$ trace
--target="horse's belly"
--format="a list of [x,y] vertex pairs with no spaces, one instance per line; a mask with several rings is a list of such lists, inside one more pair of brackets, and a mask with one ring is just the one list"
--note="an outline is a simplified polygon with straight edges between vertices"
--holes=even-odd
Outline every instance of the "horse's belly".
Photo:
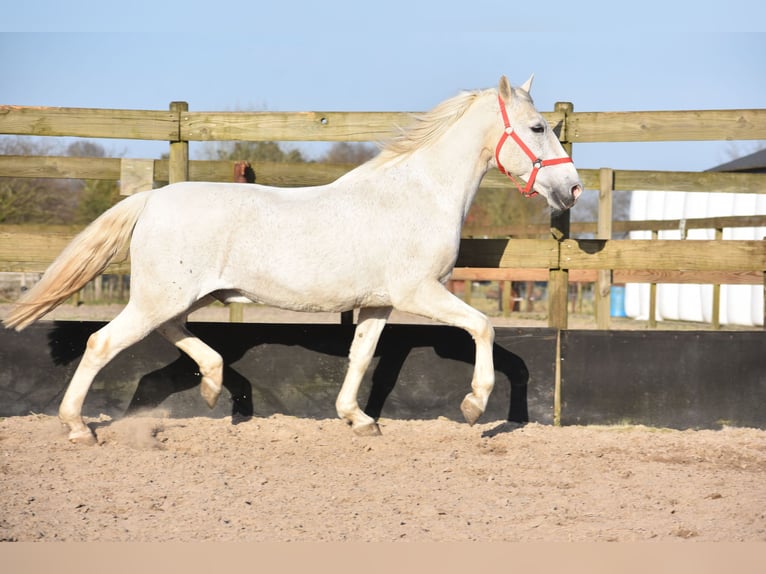
[[339,289],[329,290],[313,288],[298,289],[294,287],[284,288],[271,288],[263,289],[261,285],[254,288],[242,288],[238,290],[239,296],[230,296],[224,299],[228,302],[243,299],[276,307],[298,311],[317,312],[338,312],[365,307],[383,307],[392,305],[388,293],[381,291],[372,291],[362,292],[353,290]]

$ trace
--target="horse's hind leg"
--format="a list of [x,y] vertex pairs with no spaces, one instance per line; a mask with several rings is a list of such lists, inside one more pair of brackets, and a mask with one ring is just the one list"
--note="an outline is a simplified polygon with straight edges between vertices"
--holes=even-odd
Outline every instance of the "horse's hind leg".
[[122,350],[142,339],[152,331],[156,326],[129,303],[115,319],[89,337],[84,354],[62,400],[59,411],[59,417],[70,429],[69,438],[72,442],[92,444],[96,441],[94,435],[84,422],[81,415],[83,403],[94,378],[103,367]]
[[164,324],[157,329],[159,333],[194,360],[198,366],[202,377],[200,390],[202,396],[210,408],[214,407],[221,393],[223,376],[223,359],[219,354],[190,332],[185,326],[185,316],[171,321]]
[[355,433],[362,435],[376,435],[381,433],[375,420],[363,412],[359,406],[357,396],[362,379],[370,363],[383,328],[392,308],[362,308],[359,313],[358,322],[349,354],[349,366],[343,384],[336,401],[336,409],[339,417],[350,423]]

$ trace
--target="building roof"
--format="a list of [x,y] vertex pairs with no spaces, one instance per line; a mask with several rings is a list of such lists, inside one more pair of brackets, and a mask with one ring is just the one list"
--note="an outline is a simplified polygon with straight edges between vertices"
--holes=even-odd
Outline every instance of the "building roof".
[[709,169],[706,171],[727,172],[739,172],[762,173],[766,173],[766,148]]

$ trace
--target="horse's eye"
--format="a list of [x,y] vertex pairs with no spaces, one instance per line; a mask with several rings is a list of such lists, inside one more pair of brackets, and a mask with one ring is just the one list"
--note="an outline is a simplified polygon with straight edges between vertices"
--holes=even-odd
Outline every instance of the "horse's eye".
[[537,125],[533,126],[532,125],[531,130],[532,132],[537,134],[541,134],[545,132],[545,126],[540,124]]

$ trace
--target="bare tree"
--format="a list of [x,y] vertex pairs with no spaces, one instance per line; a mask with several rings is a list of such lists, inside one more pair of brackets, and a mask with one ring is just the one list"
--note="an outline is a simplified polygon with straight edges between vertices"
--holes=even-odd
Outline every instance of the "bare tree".
[[[93,219],[119,199],[116,181],[86,181],[74,179],[22,178],[0,177],[0,223],[13,224],[38,223],[43,224],[68,224],[76,222],[86,222]],[[53,156],[62,155],[82,157],[105,157],[106,151],[100,144],[85,140],[76,141],[65,148],[58,146],[43,138],[13,137],[0,139],[0,155],[33,156]]]
[[327,163],[333,163],[359,165],[374,157],[378,152],[378,148],[370,144],[342,142],[336,142],[330,148],[320,159],[319,161]]
[[[0,177],[0,223],[12,224],[29,223],[71,223],[74,214],[79,186],[70,180],[64,180],[37,178],[20,178]],[[55,155],[57,150],[54,145],[38,138],[10,137],[0,139],[0,155],[31,156]]]
[[247,161],[254,164],[258,162],[299,163],[306,161],[298,149],[293,148],[285,149],[277,142],[269,141],[250,142],[246,141],[238,141],[236,142],[220,142],[206,149],[203,155],[209,159]]

